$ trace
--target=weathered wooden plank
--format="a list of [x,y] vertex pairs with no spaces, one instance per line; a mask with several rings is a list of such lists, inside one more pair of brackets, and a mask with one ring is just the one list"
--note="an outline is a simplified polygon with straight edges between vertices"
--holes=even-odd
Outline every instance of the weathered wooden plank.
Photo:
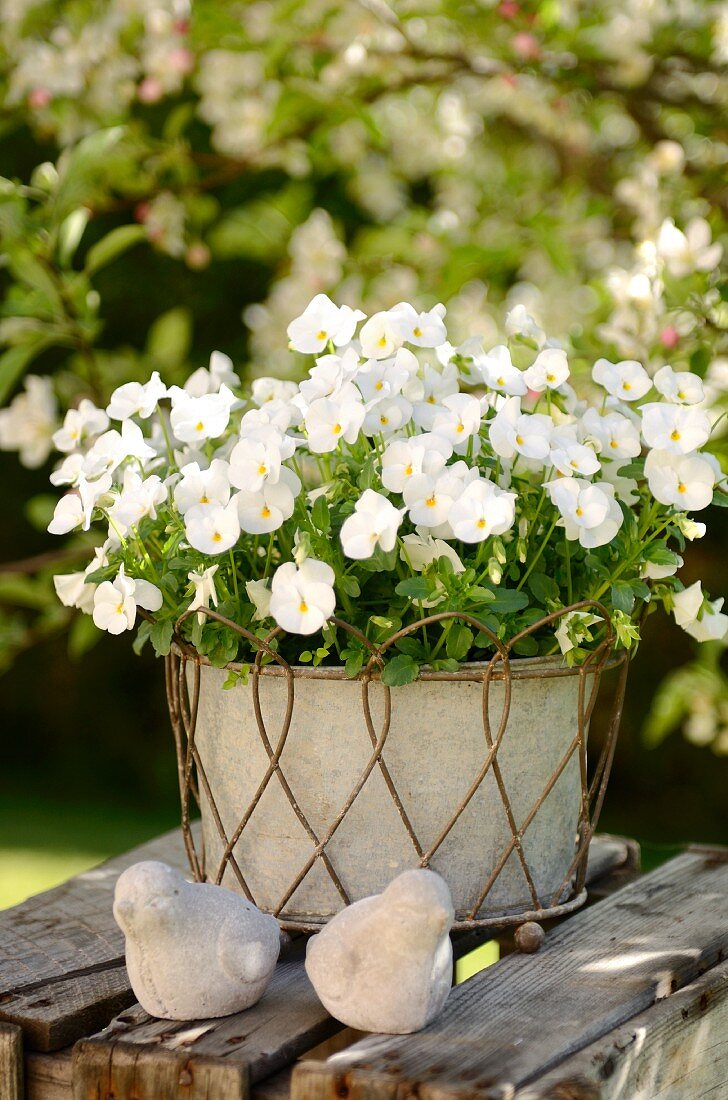
[[21,1028],[11,1025],[0,1025],[0,1100],[23,1100],[23,1040]]
[[25,1100],[72,1100],[72,1052],[70,1048],[52,1054],[33,1051],[27,1051],[25,1059]]
[[411,1091],[424,1100],[464,1097],[502,1098],[644,1010],[656,1000],[689,983],[728,951],[728,863],[725,852],[688,852],[557,927],[536,956],[511,955],[453,990],[441,1017],[419,1035],[403,1037],[373,1036],[322,1063],[304,1062],[293,1071],[292,1100],[330,1100],[348,1095],[356,1100],[390,1097]]
[[106,1097],[136,1097],[141,1100],[166,1100],[170,1097],[184,1096],[186,1100],[241,1100],[247,1093],[247,1082],[244,1069],[221,1059],[209,1060],[201,1056],[192,1056],[183,1048],[177,1051],[159,1050],[120,1043],[114,1047],[113,1058],[104,1072],[99,1074],[100,1068],[92,1050],[89,1061],[89,1044],[82,1041],[74,1047],[73,1064],[73,1100],[99,1100]]
[[563,1062],[556,1068],[518,1091],[514,1100],[552,1100],[567,1096],[572,1100],[673,1100],[686,1097],[701,1097],[722,1086],[728,1094],[728,963],[722,963],[679,991],[658,1002],[647,1010]]
[[145,859],[162,859],[184,869],[186,864],[180,830],[165,834],[0,914],[0,1019],[19,1024],[26,1030],[26,1046],[43,1050],[57,1049],[102,1026],[133,999],[123,963],[124,941],[112,915],[113,892],[119,873],[135,862]]

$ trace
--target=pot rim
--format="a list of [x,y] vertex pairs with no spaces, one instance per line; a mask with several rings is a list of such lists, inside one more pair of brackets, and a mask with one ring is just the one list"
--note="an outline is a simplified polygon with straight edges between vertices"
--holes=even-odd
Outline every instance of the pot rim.
[[[530,657],[512,657],[509,662],[511,679],[551,679],[579,675],[584,666],[568,666],[560,655]],[[412,683],[423,682],[471,682],[482,683],[490,661],[464,662],[456,673],[429,669],[425,665]],[[347,676],[344,666],[338,665],[319,666],[303,665],[289,665],[290,673],[294,679],[305,679],[361,683],[364,679],[362,672],[356,677]],[[587,667],[586,675],[592,675],[598,670],[605,672],[621,666],[629,657],[628,651],[623,649],[609,655],[606,660],[594,662],[593,667]],[[208,658],[200,654],[191,646],[175,640],[172,644],[171,650],[177,657],[186,659],[202,666],[213,667]],[[288,670],[275,662],[259,667],[259,675],[266,677],[288,678]],[[506,679],[503,668],[503,663],[499,661],[492,674],[491,681],[502,681]],[[219,671],[241,671],[244,666],[242,662],[229,662]],[[379,671],[374,669],[368,679],[377,683],[380,678]],[[256,670],[252,661],[247,665],[254,676]]]

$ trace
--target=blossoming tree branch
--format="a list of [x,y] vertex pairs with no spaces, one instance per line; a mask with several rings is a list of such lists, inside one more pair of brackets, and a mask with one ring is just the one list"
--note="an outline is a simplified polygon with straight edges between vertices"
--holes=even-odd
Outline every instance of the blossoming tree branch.
[[[703,448],[712,434],[700,377],[664,365],[652,378],[637,361],[597,359],[582,394],[572,388],[567,353],[519,306],[505,318],[508,341],[486,349],[478,338],[455,346],[448,342],[443,305],[424,312],[404,302],[370,316],[318,294],[288,328],[289,348],[314,360],[301,384],[264,376],[243,391],[229,359],[218,352],[182,386],[167,387],[158,376],[117,387],[105,411],[87,400],[69,412],[53,439],[62,456],[50,479],[64,490],[48,530],[60,536],[79,529],[100,531],[98,545],[86,569],[54,578],[60,601],[89,613],[98,627],[117,635],[138,626],[137,645],[150,641],[159,655],[168,652],[180,617],[190,611],[179,628],[200,653],[218,667],[255,655],[237,633],[204,613],[207,607],[263,638],[282,628],[272,642],[291,663],[342,663],[355,676],[368,656],[366,644],[330,622],[335,613],[375,644],[436,610],[468,613],[501,640],[509,640],[550,613],[590,599],[606,607],[620,648],[635,647],[644,614],[660,604],[697,640],[723,638],[728,628],[721,599],[710,601],[698,581],[686,589],[677,575],[686,543],[702,536],[706,527],[692,516],[726,493],[720,466]],[[382,674],[389,685],[411,682],[424,664],[448,671],[492,652],[490,635],[450,618],[397,642]],[[557,629],[526,636],[514,649],[522,656],[559,653],[577,663],[604,638],[605,624],[599,615],[583,608],[561,616]]]

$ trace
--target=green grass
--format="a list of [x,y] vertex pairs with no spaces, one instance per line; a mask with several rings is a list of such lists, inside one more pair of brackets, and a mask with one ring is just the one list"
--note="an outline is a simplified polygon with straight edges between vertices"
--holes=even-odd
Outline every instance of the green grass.
[[6,908],[59,883],[174,826],[176,822],[175,816],[163,810],[150,809],[143,811],[122,805],[94,803],[81,804],[14,794],[0,796],[0,908]]

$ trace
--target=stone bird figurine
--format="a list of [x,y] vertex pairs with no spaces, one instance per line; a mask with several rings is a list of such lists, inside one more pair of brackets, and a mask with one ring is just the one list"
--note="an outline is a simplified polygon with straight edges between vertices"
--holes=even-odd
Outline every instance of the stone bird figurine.
[[188,883],[180,873],[162,862],[148,861],[135,864],[122,873],[116,884],[113,913],[126,938],[126,963],[132,988],[143,1009],[154,1016],[177,1021],[224,1016],[246,1009],[261,999],[273,972],[280,950],[280,931],[276,920],[233,892],[217,885]]
[[442,1008],[452,985],[452,949],[449,937],[454,911],[449,889],[440,875],[420,868],[402,873],[379,895],[363,898],[336,915],[307,945],[306,971],[324,1007],[341,1022],[358,1030],[402,1034],[418,1031],[432,1021]]

